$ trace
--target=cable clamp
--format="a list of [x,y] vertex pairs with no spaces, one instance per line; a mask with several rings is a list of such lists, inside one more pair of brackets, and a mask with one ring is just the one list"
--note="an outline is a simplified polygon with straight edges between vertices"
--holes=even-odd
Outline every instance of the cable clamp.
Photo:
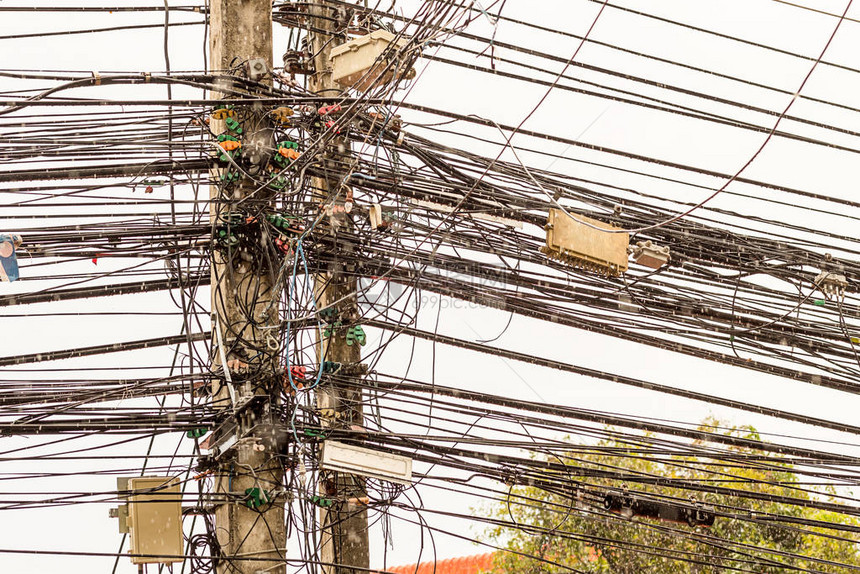
[[148,84],[151,83],[152,79],[152,77],[151,73],[147,72],[144,72],[143,74],[145,82],[146,83]]
[[94,81],[94,85],[100,85],[101,83],[101,75],[97,72],[92,70],[91,74]]

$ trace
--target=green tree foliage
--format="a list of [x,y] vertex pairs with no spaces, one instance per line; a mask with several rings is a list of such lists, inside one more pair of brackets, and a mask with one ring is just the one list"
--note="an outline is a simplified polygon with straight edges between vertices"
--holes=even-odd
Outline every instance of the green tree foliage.
[[[799,473],[785,458],[737,447],[723,448],[710,459],[699,455],[699,449],[713,449],[713,445],[694,443],[687,452],[670,453],[648,434],[639,441],[602,440],[598,445],[572,445],[568,453],[540,455],[548,461],[563,462],[575,478],[589,474],[589,470],[625,474],[627,481],[604,477],[567,480],[586,484],[581,488],[563,488],[565,481],[557,476],[540,486],[513,486],[507,498],[489,510],[496,525],[485,534],[488,541],[514,552],[497,552],[494,571],[500,574],[573,572],[628,574],[654,573],[661,574],[689,573],[706,574],[735,571],[768,574],[803,571],[822,572],[860,572],[860,555],[851,528],[860,526],[858,517],[803,506],[805,502],[844,502],[833,488],[810,484],[822,480]],[[692,507],[700,504],[718,514],[711,528],[636,517],[625,517],[606,512],[600,505],[604,492],[624,492],[631,494]],[[800,499],[797,504],[755,499],[740,495],[694,492],[672,485],[647,485],[630,477],[666,477],[690,484],[708,485],[777,497]],[[759,440],[757,433],[749,427],[718,431],[727,435]],[[712,432],[721,425],[709,419],[699,429]],[[827,528],[811,525],[807,521],[819,521],[842,528]],[[773,520],[773,514],[789,518],[782,521]]]

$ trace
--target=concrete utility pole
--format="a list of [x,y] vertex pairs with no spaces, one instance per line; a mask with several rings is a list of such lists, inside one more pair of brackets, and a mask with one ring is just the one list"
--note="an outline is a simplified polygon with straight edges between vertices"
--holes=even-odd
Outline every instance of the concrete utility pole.
[[[218,567],[218,574],[284,573],[286,547],[282,466],[273,447],[274,426],[252,426],[253,431],[218,459],[214,491],[216,503],[223,496],[246,498],[248,503],[232,502],[216,505],[215,518],[216,535],[225,558]],[[223,387],[211,398],[224,408],[234,409],[255,395],[250,385],[241,383],[244,374],[258,383],[268,381],[270,386],[281,384],[276,353],[265,353],[266,359],[252,349],[272,349],[266,344],[277,340],[278,319],[276,297],[269,273],[262,269],[256,269],[236,255],[230,258],[213,248],[212,271],[212,295],[213,329],[219,331],[213,338],[215,371],[220,364],[234,381],[232,392]],[[216,75],[257,60],[250,68],[264,73],[272,69],[272,23],[271,0],[210,0],[210,67]],[[236,106],[235,114],[242,127],[242,152],[253,154],[273,147],[271,131],[262,119],[264,110],[248,106]],[[241,179],[225,194],[216,185],[211,188],[210,216],[213,220],[243,213],[230,207],[254,191],[257,186]],[[267,395],[251,414],[237,414],[245,426],[261,411],[269,411]],[[212,120],[213,132],[222,131],[224,122]],[[224,95],[215,91],[211,97],[219,99]],[[259,191],[254,200],[265,199]]]
[[[325,574],[351,574],[358,572],[350,567],[369,568],[368,520],[366,506],[360,501],[365,493],[364,480],[358,476],[342,473],[330,473],[320,482],[320,493],[337,501],[332,508],[320,508],[320,522],[323,527],[321,561],[332,565],[322,567]],[[353,262],[354,257],[345,244],[336,242],[337,227],[332,225],[337,253],[337,264],[316,280],[317,308],[321,309],[336,301],[346,298],[334,306],[336,319],[343,323],[343,327],[334,331],[332,336],[321,341],[318,347],[319,360],[342,363],[344,374],[355,375],[361,359],[360,344],[348,345],[346,341],[346,331],[351,323],[359,319],[356,275],[343,274],[343,264]],[[333,82],[330,65],[331,49],[344,41],[331,35],[341,25],[346,25],[343,11],[323,0],[314,0],[308,6],[311,29],[308,48],[313,56],[313,73],[310,78],[309,89],[319,96],[334,97],[341,95],[341,89]],[[323,425],[346,428],[355,425],[363,428],[362,392],[358,386],[344,387],[330,383],[317,390],[317,404],[323,416]],[[332,177],[313,178],[312,184],[322,199],[334,198],[334,205],[343,205],[346,199],[346,189],[339,189],[341,183]],[[337,136],[325,151],[325,156],[343,155],[350,145]],[[350,214],[346,214],[340,225],[347,230],[351,228]]]

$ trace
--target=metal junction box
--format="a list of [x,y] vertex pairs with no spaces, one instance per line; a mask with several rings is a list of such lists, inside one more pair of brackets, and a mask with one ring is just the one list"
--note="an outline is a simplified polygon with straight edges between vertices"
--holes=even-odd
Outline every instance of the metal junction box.
[[400,39],[395,42],[395,35],[385,30],[377,30],[366,35],[358,37],[332,49],[330,59],[332,70],[332,79],[342,87],[347,88],[351,87],[361,91],[365,91],[377,82],[389,82],[393,76],[393,66],[389,67],[388,62],[380,60],[380,56],[394,43],[397,49],[407,44],[405,39]]
[[[183,549],[181,494],[179,480],[169,477],[141,477],[128,479],[128,524],[130,536],[131,563],[136,564],[182,562]],[[149,556],[133,556],[136,554]]]
[[412,477],[412,460],[407,457],[342,443],[330,440],[323,441],[320,459],[320,464],[323,469],[338,471],[381,479],[404,485],[410,485]]
[[604,275],[616,276],[628,269],[628,256],[629,234],[611,225],[575,213],[575,219],[559,209],[550,209],[546,228],[546,245],[540,249],[547,256],[564,262],[570,265]]
[[666,246],[660,246],[649,240],[638,242],[633,250],[633,259],[639,264],[657,270],[670,261],[670,249]]

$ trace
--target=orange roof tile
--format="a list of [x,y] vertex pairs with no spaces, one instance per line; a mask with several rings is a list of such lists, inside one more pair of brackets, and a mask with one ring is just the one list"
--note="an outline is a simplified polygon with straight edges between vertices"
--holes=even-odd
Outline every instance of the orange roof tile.
[[482,554],[448,559],[394,567],[385,568],[385,571],[395,574],[477,574],[480,572],[490,570],[492,567],[494,552]]

